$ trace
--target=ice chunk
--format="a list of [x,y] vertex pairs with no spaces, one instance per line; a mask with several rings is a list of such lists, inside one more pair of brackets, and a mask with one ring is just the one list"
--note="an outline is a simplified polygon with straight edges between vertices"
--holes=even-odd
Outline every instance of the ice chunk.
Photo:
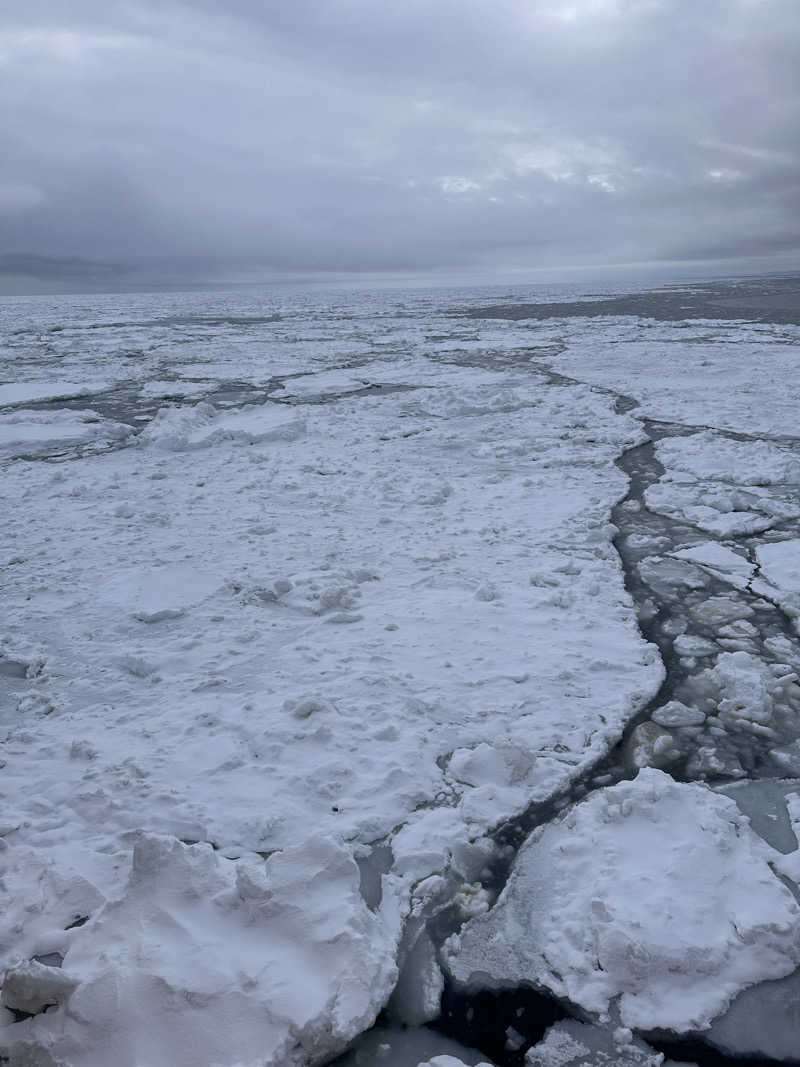
[[753,611],[749,606],[729,597],[715,596],[702,601],[691,609],[692,614],[698,622],[712,629],[740,619],[747,618],[753,616]]
[[664,727],[696,726],[702,724],[705,720],[705,714],[697,708],[691,708],[678,701],[670,701],[653,712],[651,717],[654,722]]
[[535,832],[522,849],[509,882],[492,912],[472,920],[446,944],[446,961],[456,981],[476,987],[506,986],[526,982],[543,986],[604,1019],[617,996],[621,1021],[625,1026],[683,1031],[707,1027],[741,989],[761,980],[783,977],[800,962],[800,907],[768,864],[777,854],[753,832],[732,801],[700,785],[678,784],[661,771],[642,770],[636,780],[598,791],[553,822]]
[[720,720],[736,725],[743,720],[764,725],[771,721],[774,709],[773,696],[770,690],[774,688],[774,679],[762,661],[745,651],[721,653],[711,673],[720,690],[718,712]]
[[46,1006],[65,1003],[79,982],[59,967],[48,966],[34,960],[22,962],[7,970],[3,980],[2,991],[2,1003],[13,1010],[35,1014],[43,1011]]
[[674,647],[679,656],[688,657],[703,657],[716,654],[719,650],[718,646],[712,641],[695,635],[687,634],[680,634],[675,638]]
[[680,758],[681,749],[674,735],[653,721],[639,724],[632,731],[627,745],[629,755],[634,767],[666,767]]
[[256,857],[235,863],[222,858],[207,845],[186,846],[174,838],[142,834],[136,845],[127,890],[78,931],[65,957],[63,973],[47,966],[37,970],[74,982],[69,1012],[40,1015],[0,1031],[0,1052],[13,1057],[25,1047],[32,1062],[44,1062],[51,1049],[75,1067],[107,1067],[109,1047],[128,1051],[131,1062],[196,1067],[220,1063],[255,1062],[270,1067],[326,1059],[372,1024],[396,980],[395,941],[380,918],[369,910],[360,895],[358,867],[348,851],[329,837],[318,837],[259,862]]
[[641,579],[660,595],[674,596],[677,589],[701,589],[708,583],[707,576],[698,567],[667,557],[647,557],[640,562],[639,569]]

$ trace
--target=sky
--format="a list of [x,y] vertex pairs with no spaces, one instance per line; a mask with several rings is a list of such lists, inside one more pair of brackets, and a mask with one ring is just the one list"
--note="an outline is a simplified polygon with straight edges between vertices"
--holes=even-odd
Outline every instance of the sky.
[[797,0],[290,0],[128,0],[4,0],[0,22],[0,273],[107,277],[132,270],[253,278],[264,272],[518,271],[679,262],[800,267],[800,4]]

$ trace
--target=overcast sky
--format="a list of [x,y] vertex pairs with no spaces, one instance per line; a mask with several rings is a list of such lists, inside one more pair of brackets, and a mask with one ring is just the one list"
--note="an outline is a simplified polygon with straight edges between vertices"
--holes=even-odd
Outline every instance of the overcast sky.
[[5,0],[0,14],[0,253],[129,262],[177,262],[186,270],[257,266],[286,270],[409,270],[456,267],[540,267],[649,261],[762,259],[779,267],[800,262],[800,0],[193,0],[185,5],[166,0]]

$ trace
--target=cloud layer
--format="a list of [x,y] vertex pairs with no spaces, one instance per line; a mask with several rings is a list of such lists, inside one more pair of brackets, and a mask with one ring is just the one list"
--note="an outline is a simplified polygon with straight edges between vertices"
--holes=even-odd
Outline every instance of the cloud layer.
[[5,105],[0,112],[0,253],[191,265],[248,265],[290,270],[409,270],[474,264],[524,266],[763,257],[782,263],[800,250],[800,8],[796,0],[402,0],[294,0],[290,5],[249,0],[174,2],[94,0],[13,0],[0,20],[0,77]]

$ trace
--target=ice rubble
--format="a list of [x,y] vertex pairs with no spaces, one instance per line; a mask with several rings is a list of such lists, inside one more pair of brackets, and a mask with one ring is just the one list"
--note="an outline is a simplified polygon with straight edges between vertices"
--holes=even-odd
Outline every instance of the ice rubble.
[[525,1060],[527,1067],[671,1067],[662,1054],[655,1052],[633,1036],[630,1030],[624,1027],[607,1030],[569,1019],[557,1023],[548,1030],[543,1040],[527,1052]]
[[677,783],[661,771],[646,768],[633,780],[595,792],[556,821],[536,830],[520,852],[509,881],[493,910],[472,920],[449,943],[446,960],[455,980],[475,986],[505,987],[525,982],[543,986],[606,1021],[614,1010],[624,1026],[682,1032],[707,1028],[739,991],[762,980],[784,977],[800,963],[800,907],[769,864],[779,855],[757,836],[732,801],[700,785]]
[[768,441],[734,440],[709,430],[685,436],[671,437],[656,442],[656,455],[666,469],[660,481],[648,487],[645,494],[647,507],[721,537],[732,537],[762,532],[787,519],[797,518],[800,512],[794,487],[800,480],[800,457],[790,449]]

